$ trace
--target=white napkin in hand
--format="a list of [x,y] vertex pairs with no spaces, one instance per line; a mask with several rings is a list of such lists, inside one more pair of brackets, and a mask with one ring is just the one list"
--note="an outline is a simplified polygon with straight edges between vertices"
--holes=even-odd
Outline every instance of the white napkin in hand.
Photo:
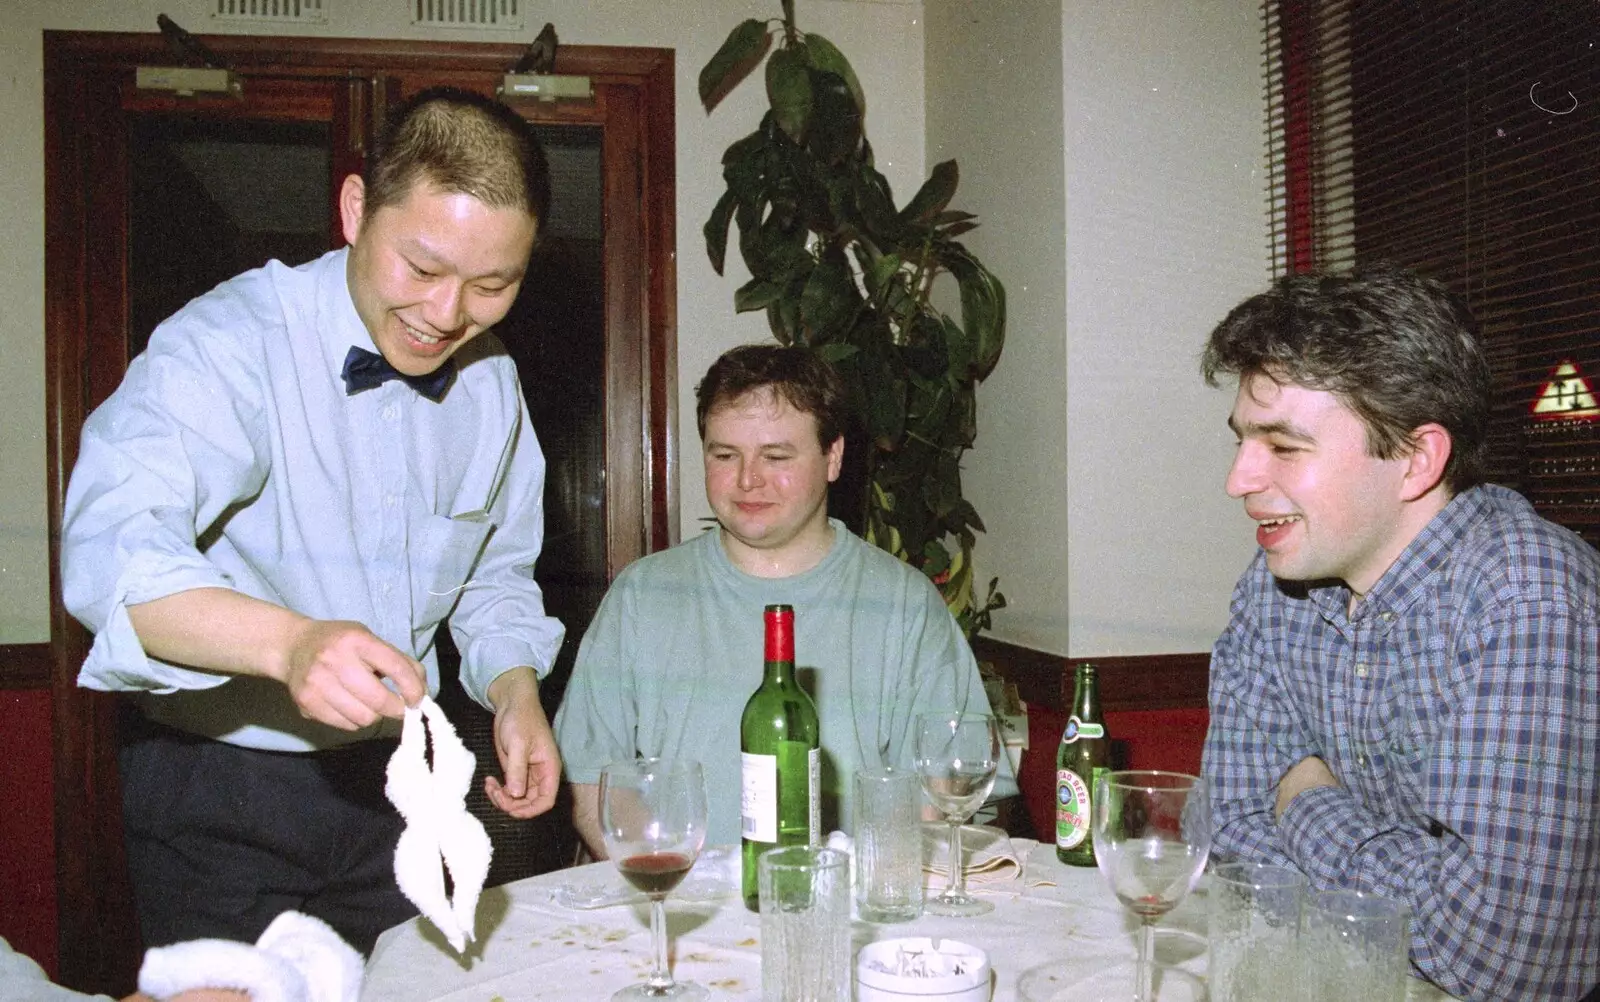
[[[396,847],[394,866],[399,889],[440,930],[459,954],[474,937],[475,913],[492,854],[491,842],[481,822],[464,808],[475,765],[475,757],[465,747],[441,709],[430,697],[424,697],[416,708],[406,708],[400,745],[388,764],[385,794],[408,823]],[[454,900],[446,897],[441,856],[454,885]],[[428,736],[432,736],[433,768],[428,767],[426,749]]]
[[[1022,862],[1004,831],[994,827],[968,825],[961,828],[962,853],[965,865],[965,879],[969,886],[1000,884],[1017,880],[1022,870]],[[950,831],[948,823],[924,822],[922,830],[925,886],[942,891],[950,877]]]
[[195,989],[228,989],[246,992],[254,1002],[358,1002],[363,978],[363,957],[341,939],[335,931],[321,920],[295,911],[285,911],[268,926],[255,945],[219,939],[200,939],[152,949],[146,954],[138,978],[138,990],[159,1001]]

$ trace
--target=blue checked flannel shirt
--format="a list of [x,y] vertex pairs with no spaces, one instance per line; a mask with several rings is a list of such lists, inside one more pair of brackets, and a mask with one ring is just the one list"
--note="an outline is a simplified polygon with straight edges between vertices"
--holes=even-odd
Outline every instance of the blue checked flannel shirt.
[[[1406,902],[1412,911],[1412,961],[1419,973],[1454,995],[1471,1000],[1575,1000],[1600,982],[1600,554],[1573,534],[1540,518],[1518,493],[1481,485],[1461,493],[1425,528],[1350,614],[1347,587],[1278,582],[1260,553],[1235,588],[1229,626],[1214,648],[1210,682],[1211,721],[1202,767],[1213,785],[1214,855],[1297,867],[1319,888],[1354,888]],[[1304,791],[1274,820],[1276,785],[1288,768],[1312,754],[1323,758],[1342,785]]]

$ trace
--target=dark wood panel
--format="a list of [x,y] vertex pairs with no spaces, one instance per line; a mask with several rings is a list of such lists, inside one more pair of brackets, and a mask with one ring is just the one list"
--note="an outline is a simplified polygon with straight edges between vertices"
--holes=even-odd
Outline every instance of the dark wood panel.
[[1022,700],[1062,710],[1070,702],[1075,666],[1086,661],[1098,667],[1102,708],[1106,712],[1206,707],[1209,670],[1209,653],[1109,656],[1061,657],[981,636],[973,640],[973,650],[978,660],[991,662],[1003,677],[1016,684]]
[[51,646],[47,643],[32,644],[0,644],[0,689],[29,689],[48,688],[51,684],[53,665]]

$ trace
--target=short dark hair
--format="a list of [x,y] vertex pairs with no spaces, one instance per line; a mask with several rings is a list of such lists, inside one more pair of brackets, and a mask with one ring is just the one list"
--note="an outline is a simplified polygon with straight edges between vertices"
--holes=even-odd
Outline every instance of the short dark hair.
[[1218,372],[1245,378],[1256,374],[1337,395],[1364,423],[1369,455],[1392,459],[1408,451],[1416,428],[1436,422],[1450,434],[1453,447],[1442,478],[1449,491],[1458,492],[1485,479],[1491,375],[1478,327],[1464,303],[1439,282],[1407,270],[1384,266],[1347,274],[1301,274],[1280,279],[1268,290],[1241,303],[1211,332],[1201,363],[1207,383],[1216,386]]
[[696,388],[698,430],[703,441],[709,414],[717,408],[733,403],[754,391],[770,388],[775,395],[798,411],[812,415],[816,420],[820,447],[826,450],[843,435],[850,419],[844,382],[833,366],[809,347],[754,344],[730,349],[716,360]]
[[476,93],[452,87],[432,87],[419,92],[395,108],[388,117],[366,162],[364,216],[368,217],[381,208],[404,201],[417,182],[428,181],[447,192],[467,194],[492,207],[523,209],[542,225],[549,208],[549,175],[545,154],[532,125],[504,104]]

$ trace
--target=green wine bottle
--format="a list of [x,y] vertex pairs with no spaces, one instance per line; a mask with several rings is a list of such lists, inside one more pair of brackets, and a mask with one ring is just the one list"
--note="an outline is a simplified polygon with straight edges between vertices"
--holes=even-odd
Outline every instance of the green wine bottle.
[[1058,749],[1056,849],[1059,861],[1071,865],[1096,866],[1092,833],[1092,794],[1096,779],[1108,769],[1110,740],[1103,725],[1095,666],[1085,663],[1077,667],[1072,710]]
[[794,611],[790,605],[767,605],[764,612],[765,644],[763,681],[745,705],[741,722],[742,779],[742,890],[746,906],[753,911],[759,907],[757,859],[761,852],[776,847],[820,843],[820,763],[818,715],[811,697],[796,683],[794,665]]

